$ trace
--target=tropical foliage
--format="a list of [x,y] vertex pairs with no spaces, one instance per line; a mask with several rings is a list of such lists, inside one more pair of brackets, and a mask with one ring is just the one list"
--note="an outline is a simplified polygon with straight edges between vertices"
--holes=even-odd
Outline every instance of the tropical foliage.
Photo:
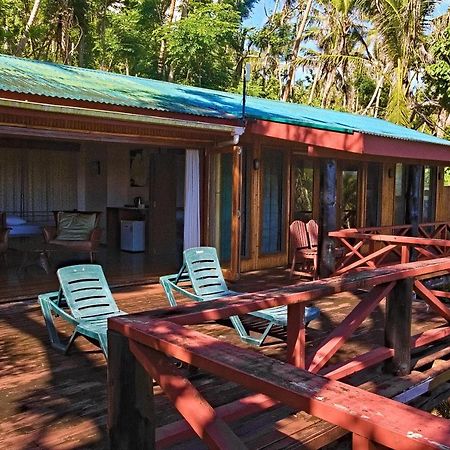
[[[442,136],[448,134],[450,103],[450,38],[449,13],[442,10],[442,2],[434,0],[278,0],[269,3],[270,11],[250,0],[2,0],[0,7],[0,45],[3,53],[172,81],[187,84],[233,91],[242,90],[242,72],[246,61],[252,64],[252,77],[247,87],[249,94],[331,108],[380,117]],[[246,19],[250,14],[264,11],[266,15],[261,27],[249,27]]]

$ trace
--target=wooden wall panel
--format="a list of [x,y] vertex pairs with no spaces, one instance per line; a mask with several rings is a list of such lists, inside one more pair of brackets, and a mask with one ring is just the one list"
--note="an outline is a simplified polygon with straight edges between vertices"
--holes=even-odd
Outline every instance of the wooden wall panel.
[[395,164],[383,164],[382,172],[381,193],[381,226],[388,225],[392,225],[394,220],[394,208],[395,186]]

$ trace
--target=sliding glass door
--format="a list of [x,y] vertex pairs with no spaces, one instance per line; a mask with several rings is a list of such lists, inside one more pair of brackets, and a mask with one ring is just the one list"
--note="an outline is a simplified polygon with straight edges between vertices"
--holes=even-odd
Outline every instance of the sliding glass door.
[[285,212],[283,172],[284,174],[284,154],[280,151],[263,149],[261,153],[261,166],[262,170],[261,185],[262,206],[261,217],[261,237],[260,254],[272,254],[282,252],[285,247],[285,235],[284,231],[286,211]]

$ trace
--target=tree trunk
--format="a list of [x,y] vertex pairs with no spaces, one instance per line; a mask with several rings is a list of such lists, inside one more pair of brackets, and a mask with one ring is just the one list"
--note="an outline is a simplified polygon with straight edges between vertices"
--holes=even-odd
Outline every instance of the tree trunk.
[[297,67],[296,61],[300,47],[303,37],[304,32],[309,16],[313,1],[312,0],[308,0],[302,18],[301,23],[300,21],[300,14],[298,19],[300,23],[298,23],[297,24],[297,33],[295,39],[293,43],[291,55],[287,63],[288,67],[288,73],[286,83],[285,83],[281,99],[284,101],[287,101],[291,95],[294,82],[295,75],[295,71]]
[[373,94],[369,102],[364,110],[362,114],[364,115],[367,114],[372,105],[375,101],[375,100],[379,100],[379,92],[381,89],[383,84],[384,78],[384,74],[382,74],[377,83]]
[[[171,69],[167,70],[166,65],[166,41],[163,39],[161,42],[159,54],[158,59],[158,74],[163,78],[167,75],[169,79],[173,79],[173,75],[170,70]],[[171,0],[169,7],[166,12],[165,25],[170,24],[177,21],[181,18],[181,0]]]
[[445,130],[448,125],[450,114],[446,109],[442,108],[439,113],[438,115],[438,119],[435,128],[435,132],[437,137],[443,138],[445,133]]
[[328,96],[335,81],[336,76],[334,67],[332,67],[332,70],[327,73],[325,84],[323,90],[323,94],[321,102],[321,108],[325,108],[329,105]]
[[29,34],[30,29],[36,17],[40,4],[40,0],[34,0],[33,8],[32,9],[26,25],[23,33],[17,45],[15,56],[21,56],[25,47],[26,43],[28,42]]
[[325,63],[321,62],[318,67],[314,77],[313,84],[312,84],[308,100],[308,104],[310,104],[313,102],[315,91],[317,87],[320,78],[325,65]]

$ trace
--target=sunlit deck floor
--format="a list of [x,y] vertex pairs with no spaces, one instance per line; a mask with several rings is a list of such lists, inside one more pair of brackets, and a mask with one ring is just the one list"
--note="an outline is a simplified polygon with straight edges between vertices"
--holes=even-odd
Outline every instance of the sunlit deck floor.
[[[47,333],[36,299],[0,304],[0,449],[70,449],[107,448],[106,413],[106,365],[104,357],[96,348],[82,338],[77,340],[70,356],[64,356],[49,346]],[[238,422],[236,430],[250,448],[316,448],[341,435],[342,431],[302,414],[289,416],[289,410],[279,409]],[[307,339],[310,346],[317,344],[333,326],[339,324],[358,299],[356,295],[342,294],[331,298],[326,298],[316,303],[322,310],[321,318],[308,328]],[[369,349],[383,342],[383,306],[376,309],[333,360],[346,359]],[[158,284],[115,289],[113,293],[120,308],[128,312],[135,312],[166,306],[166,301]],[[230,383],[224,383],[199,372],[192,377],[194,383],[214,406],[230,402],[244,393]],[[393,378],[372,369],[370,374],[356,376],[353,383],[392,397],[412,383],[414,377],[393,383]],[[280,270],[246,275],[233,288],[237,290],[250,290],[263,289],[288,282],[287,271]],[[439,325],[444,322],[429,311],[421,301],[413,303],[414,334]],[[195,328],[221,339],[243,346],[232,328],[217,324],[207,324]],[[170,423],[180,417],[156,387],[156,411],[161,424]],[[279,358],[284,358],[285,344],[273,338],[270,343],[257,351]],[[202,448],[198,441],[181,443],[177,448]],[[301,447],[298,438],[309,444],[305,447]],[[276,425],[268,426],[269,420]]]

